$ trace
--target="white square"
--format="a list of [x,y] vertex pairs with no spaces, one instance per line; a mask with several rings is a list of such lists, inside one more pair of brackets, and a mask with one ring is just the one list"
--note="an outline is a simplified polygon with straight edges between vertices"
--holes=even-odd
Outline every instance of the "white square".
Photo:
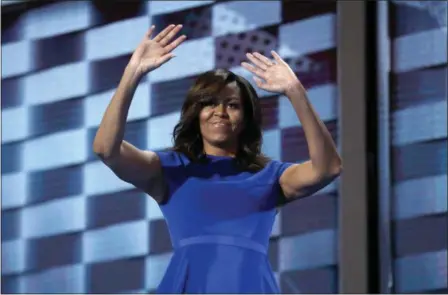
[[[115,89],[89,96],[84,100],[85,120],[85,125],[88,127],[95,127],[99,126],[107,108],[111,101],[117,89]],[[148,118],[150,114],[151,106],[150,87],[148,82],[143,82],[138,85],[136,90],[129,109],[127,120],[127,122],[141,119]]]
[[30,71],[32,67],[32,62],[31,58],[33,54],[32,49],[32,43],[29,41],[21,41],[19,42],[9,43],[1,46],[2,52],[2,60],[1,65],[2,73],[2,79],[26,73]]
[[87,159],[87,129],[76,129],[62,132],[54,133],[50,135],[39,137],[25,141],[23,155],[23,165],[25,170],[30,171],[52,169],[75,164],[79,164],[83,162]]
[[91,1],[65,1],[46,5],[40,8],[29,10],[25,15],[25,21],[24,34],[26,39],[32,39],[45,38],[57,35],[63,34],[88,28],[91,24]]
[[141,221],[129,222],[94,230],[86,231],[83,238],[83,262],[89,263],[107,261],[145,255],[148,253],[148,222],[145,220]]
[[193,8],[209,4],[214,2],[214,0],[196,0],[194,1],[190,0],[185,1],[148,1],[148,10],[151,15],[166,14],[174,12]]
[[77,197],[64,198],[48,202],[33,206],[25,207],[22,212],[20,225],[21,227],[21,235],[25,238],[32,238],[41,237],[79,231],[84,230],[86,226],[86,200],[85,196],[75,196]]
[[89,90],[89,81],[90,77],[89,72],[89,67],[87,62],[77,62],[56,67],[35,73],[28,76],[24,77],[24,102],[28,105],[33,105],[56,102],[64,99],[86,95]]
[[146,33],[149,29],[149,19],[147,15],[117,22],[100,27],[91,29],[86,32],[86,58],[89,60],[96,60],[110,58],[134,52],[138,45],[144,38]]
[[333,48],[336,46],[336,16],[332,13],[320,15],[280,26],[279,31],[279,46],[278,53],[283,58],[300,56]]
[[100,194],[112,193],[134,188],[134,186],[122,180],[116,176],[110,168],[106,166],[103,162],[99,161],[96,161],[87,163],[83,167],[84,193],[89,196]]
[[18,141],[27,138],[29,130],[28,129],[30,116],[27,107],[15,107],[1,110],[1,129],[2,133],[1,140],[2,144],[14,141]]

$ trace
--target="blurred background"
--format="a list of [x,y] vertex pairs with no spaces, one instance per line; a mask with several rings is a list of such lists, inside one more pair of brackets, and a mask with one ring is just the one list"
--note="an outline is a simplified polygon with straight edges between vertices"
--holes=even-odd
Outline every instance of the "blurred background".
[[[410,293],[447,293],[447,77],[447,1],[383,1],[364,4],[365,15],[349,15],[345,6],[362,1],[290,1],[2,1],[1,160],[1,288],[2,293],[154,293],[169,261],[172,249],[166,225],[156,203],[112,174],[92,152],[92,141],[105,109],[133,51],[152,23],[160,29],[171,23],[182,23],[189,40],[176,50],[177,57],[142,80],[130,109],[125,139],[142,149],[159,150],[171,146],[171,135],[187,90],[200,73],[219,67],[226,68],[253,80],[239,65],[248,50],[267,54],[274,48],[289,63],[308,90],[311,101],[346,156],[359,142],[342,122],[349,122],[359,111],[366,119],[355,126],[364,136],[365,150],[352,150],[351,155],[365,159],[365,184],[352,178],[350,162],[343,177],[313,196],[286,206],[278,215],[271,238],[269,258],[283,293],[335,293],[348,291],[347,284],[363,284],[355,292]],[[259,91],[263,111],[264,153],[277,160],[298,162],[307,159],[308,153],[301,126],[287,98]],[[348,68],[346,44],[359,44],[351,47],[355,56],[363,56],[358,68],[365,69],[364,83],[353,82],[365,94],[351,100],[338,94],[351,92],[338,83]],[[345,212],[364,211],[365,220],[341,221]],[[347,187],[360,187],[366,194],[356,196],[341,188],[341,182]],[[347,235],[366,242],[362,250],[346,239]],[[360,20],[360,26],[350,25],[350,16]],[[361,224],[361,230],[351,232],[350,224]],[[359,197],[360,207],[352,202],[350,197]],[[357,269],[349,264],[361,261]]]

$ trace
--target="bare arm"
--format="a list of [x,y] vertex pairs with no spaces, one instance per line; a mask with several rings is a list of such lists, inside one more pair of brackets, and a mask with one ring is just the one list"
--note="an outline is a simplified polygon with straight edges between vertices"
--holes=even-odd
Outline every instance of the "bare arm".
[[338,176],[342,169],[342,161],[338,154],[336,146],[329,132],[324,124],[319,118],[307,97],[306,92],[300,83],[291,86],[286,93],[298,117],[302,124],[306,139],[310,156],[310,160],[300,164],[293,165],[286,170],[280,178],[280,184],[284,193],[287,198],[297,198],[306,196],[312,194],[326,186]]
[[318,117],[308,99],[304,88],[288,64],[280,58],[277,53],[273,52],[275,63],[266,57],[258,53],[248,54],[247,57],[254,65],[243,63],[243,67],[256,75],[255,79],[257,86],[265,90],[277,93],[285,94],[289,99],[303,127],[310,154],[310,160],[300,164],[295,164],[284,171],[280,178],[280,184],[284,194],[287,199],[294,199],[312,194],[327,185],[339,175],[342,169],[342,161],[338,154],[335,144],[329,132],[322,121]]
[[[140,79],[133,67],[128,66],[125,70],[119,85],[111,101],[106,110],[94,140],[93,146],[93,150],[106,165],[121,179],[132,184],[157,199],[159,196],[155,195],[150,185],[154,179],[161,179],[159,177],[161,170],[157,155],[153,152],[140,150],[128,142],[123,140],[127,116],[134,93]],[[156,184],[152,187],[158,187]]]
[[141,151],[130,143],[123,140],[128,112],[137,86],[142,76],[173,58],[172,50],[185,40],[185,36],[181,36],[169,44],[170,40],[180,31],[181,26],[169,26],[153,39],[149,39],[155,27],[151,28],[148,34],[137,48],[126,68],[116,91],[104,114],[93,143],[93,150],[106,165],[121,179],[146,192],[159,202],[163,200],[164,186],[159,158],[153,151]]

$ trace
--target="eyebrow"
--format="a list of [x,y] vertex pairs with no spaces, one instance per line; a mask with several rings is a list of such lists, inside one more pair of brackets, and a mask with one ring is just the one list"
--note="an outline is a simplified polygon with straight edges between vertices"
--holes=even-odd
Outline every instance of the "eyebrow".
[[240,101],[240,98],[239,97],[231,96],[232,97],[228,97],[222,98],[225,100],[235,100]]

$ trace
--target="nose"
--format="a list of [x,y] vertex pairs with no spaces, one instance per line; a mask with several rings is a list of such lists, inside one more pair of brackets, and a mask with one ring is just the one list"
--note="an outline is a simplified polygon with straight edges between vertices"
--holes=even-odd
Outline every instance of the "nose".
[[215,114],[219,116],[225,116],[229,115],[227,113],[226,106],[222,103],[221,103],[215,107]]

